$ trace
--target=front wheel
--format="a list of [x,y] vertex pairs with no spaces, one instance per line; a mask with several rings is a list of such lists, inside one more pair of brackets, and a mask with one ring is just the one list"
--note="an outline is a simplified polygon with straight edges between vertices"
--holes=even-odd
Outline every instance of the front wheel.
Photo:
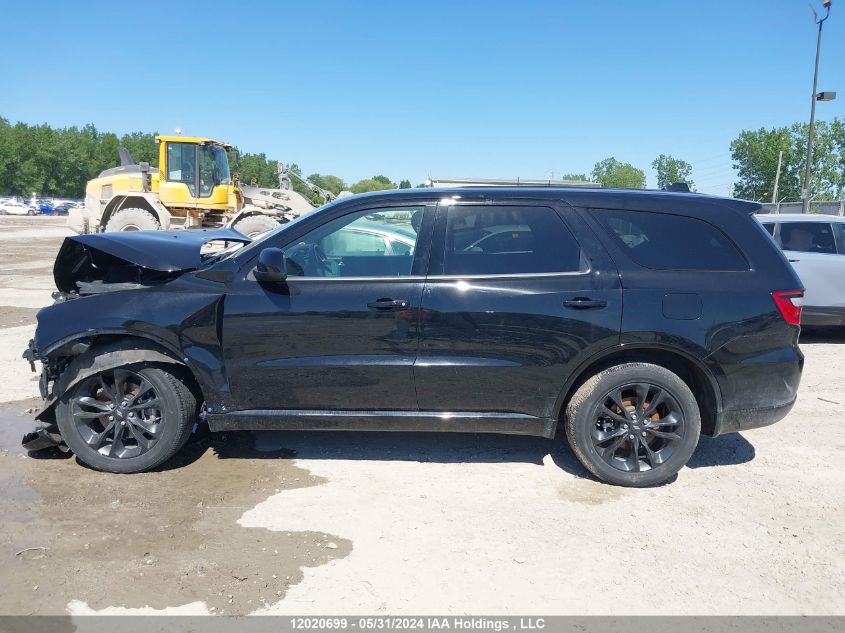
[[566,408],[566,431],[569,442],[578,458],[587,469],[601,480],[624,486],[645,487],[666,483],[689,461],[697,445],[701,425],[698,405],[690,389],[684,381],[666,368],[646,363],[627,363],[608,368],[592,376],[574,394]]
[[138,364],[108,370],[82,380],[64,395],[57,405],[56,416],[60,433],[66,444],[82,462],[95,469],[115,473],[134,473],[152,469],[169,459],[179,451],[188,439],[196,414],[196,401],[188,386],[169,370],[156,366]]

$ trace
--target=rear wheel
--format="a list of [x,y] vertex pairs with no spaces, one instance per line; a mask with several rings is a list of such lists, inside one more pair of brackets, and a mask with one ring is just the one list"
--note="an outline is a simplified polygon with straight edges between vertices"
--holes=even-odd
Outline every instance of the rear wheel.
[[196,412],[196,400],[186,385],[170,371],[154,366],[139,364],[108,370],[80,381],[58,403],[56,413],[59,430],[65,442],[81,461],[95,469],[117,473],[134,473],[152,469],[166,461],[182,448],[189,436]]
[[274,229],[281,225],[280,223],[271,217],[266,215],[262,215],[258,214],[245,217],[234,224],[233,228],[245,235],[252,238]]
[[105,227],[105,231],[126,231],[157,230],[161,228],[160,224],[154,215],[145,209],[135,208],[124,208],[112,215]]
[[688,461],[695,449],[700,433],[700,412],[694,396],[684,381],[666,368],[646,363],[628,363],[608,368],[591,377],[574,394],[566,409],[566,433],[572,448],[583,465],[597,477],[605,481],[623,486],[642,487],[664,483],[677,473]]

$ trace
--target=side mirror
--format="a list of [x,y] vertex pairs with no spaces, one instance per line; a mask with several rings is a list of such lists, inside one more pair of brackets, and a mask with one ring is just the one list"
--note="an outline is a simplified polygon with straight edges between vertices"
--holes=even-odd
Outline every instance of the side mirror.
[[285,253],[280,248],[269,247],[262,250],[259,255],[257,264],[254,270],[254,276],[257,282],[283,282],[287,277],[287,266]]

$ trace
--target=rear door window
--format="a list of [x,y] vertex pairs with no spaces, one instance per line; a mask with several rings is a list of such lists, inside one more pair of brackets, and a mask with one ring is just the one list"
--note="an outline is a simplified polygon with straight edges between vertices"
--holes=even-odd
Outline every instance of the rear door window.
[[837,253],[832,224],[825,222],[783,222],[780,226],[779,238],[782,248],[788,251],[833,254]]
[[446,210],[445,222],[440,218],[432,261],[432,274],[459,275],[526,274],[582,271],[582,261],[580,247],[564,222],[551,207],[483,205],[452,206]]
[[770,235],[774,236],[775,229],[776,225],[773,223],[763,223],[762,225]]
[[593,215],[607,231],[638,265],[652,269],[669,270],[733,271],[748,270],[749,266],[747,261],[734,244],[721,230],[708,222],[691,217],[650,212],[619,210],[592,210]]

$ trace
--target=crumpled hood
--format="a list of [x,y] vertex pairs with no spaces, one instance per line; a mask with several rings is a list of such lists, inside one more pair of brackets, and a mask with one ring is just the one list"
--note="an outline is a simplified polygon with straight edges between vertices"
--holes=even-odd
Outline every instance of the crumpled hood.
[[57,288],[64,293],[76,290],[77,282],[103,281],[110,283],[133,281],[143,283],[144,270],[162,274],[183,272],[199,268],[202,262],[201,249],[204,244],[213,241],[223,241],[249,243],[252,239],[233,229],[189,229],[165,231],[129,231],[79,235],[66,238],[57,256],[54,267],[54,278]]

